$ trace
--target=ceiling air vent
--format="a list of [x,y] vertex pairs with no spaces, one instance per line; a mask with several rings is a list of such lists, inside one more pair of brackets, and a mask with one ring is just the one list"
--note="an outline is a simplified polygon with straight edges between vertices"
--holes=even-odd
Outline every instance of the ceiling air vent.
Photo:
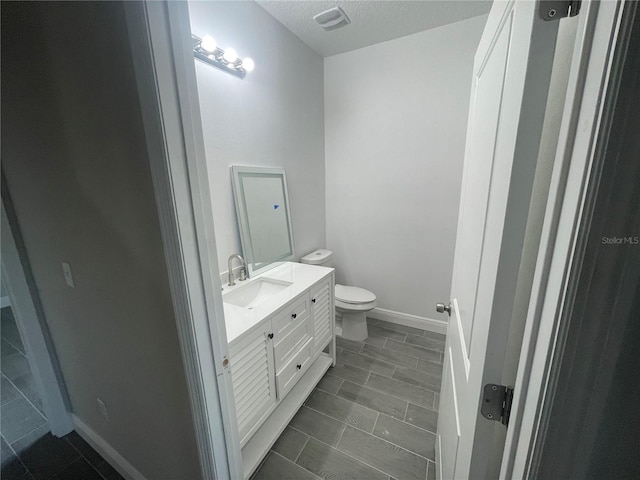
[[351,23],[349,19],[343,10],[339,7],[335,7],[330,9],[316,15],[313,18],[324,30],[329,31],[340,28],[347,25]]

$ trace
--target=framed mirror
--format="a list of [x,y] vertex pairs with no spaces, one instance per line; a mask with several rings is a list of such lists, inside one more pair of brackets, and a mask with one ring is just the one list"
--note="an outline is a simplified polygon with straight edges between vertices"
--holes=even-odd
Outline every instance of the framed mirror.
[[234,196],[243,254],[247,264],[248,275],[252,276],[274,267],[281,263],[295,258],[293,237],[285,170],[277,168],[232,166],[231,171]]

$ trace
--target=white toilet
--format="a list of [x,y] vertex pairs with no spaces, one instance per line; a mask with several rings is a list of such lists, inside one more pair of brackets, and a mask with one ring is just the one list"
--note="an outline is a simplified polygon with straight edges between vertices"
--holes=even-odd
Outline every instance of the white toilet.
[[[342,317],[342,337],[349,340],[362,341],[368,337],[368,332],[366,318],[366,313],[376,307],[376,296],[371,292],[365,289],[357,287],[335,284],[335,301],[336,313]],[[333,267],[332,252],[325,249],[319,249],[308,254],[301,258],[301,263],[324,266],[327,267]]]

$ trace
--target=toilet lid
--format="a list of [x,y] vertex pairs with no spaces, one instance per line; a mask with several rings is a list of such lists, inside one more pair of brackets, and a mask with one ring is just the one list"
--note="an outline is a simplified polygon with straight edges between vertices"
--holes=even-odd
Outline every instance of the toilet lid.
[[368,303],[376,300],[376,296],[371,292],[365,289],[357,287],[335,284],[335,295],[336,299],[348,304],[357,304]]

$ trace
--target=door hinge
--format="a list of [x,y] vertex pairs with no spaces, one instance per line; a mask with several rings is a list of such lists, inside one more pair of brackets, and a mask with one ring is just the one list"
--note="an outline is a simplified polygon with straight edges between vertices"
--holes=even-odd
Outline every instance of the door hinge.
[[508,425],[513,397],[513,388],[508,386],[492,384],[486,384],[484,388],[481,409],[481,414],[486,418],[490,420],[499,421],[506,426]]
[[581,5],[581,0],[569,1],[540,0],[539,5],[539,14],[542,19],[546,21],[551,21],[570,16],[571,17],[575,16],[579,13]]

